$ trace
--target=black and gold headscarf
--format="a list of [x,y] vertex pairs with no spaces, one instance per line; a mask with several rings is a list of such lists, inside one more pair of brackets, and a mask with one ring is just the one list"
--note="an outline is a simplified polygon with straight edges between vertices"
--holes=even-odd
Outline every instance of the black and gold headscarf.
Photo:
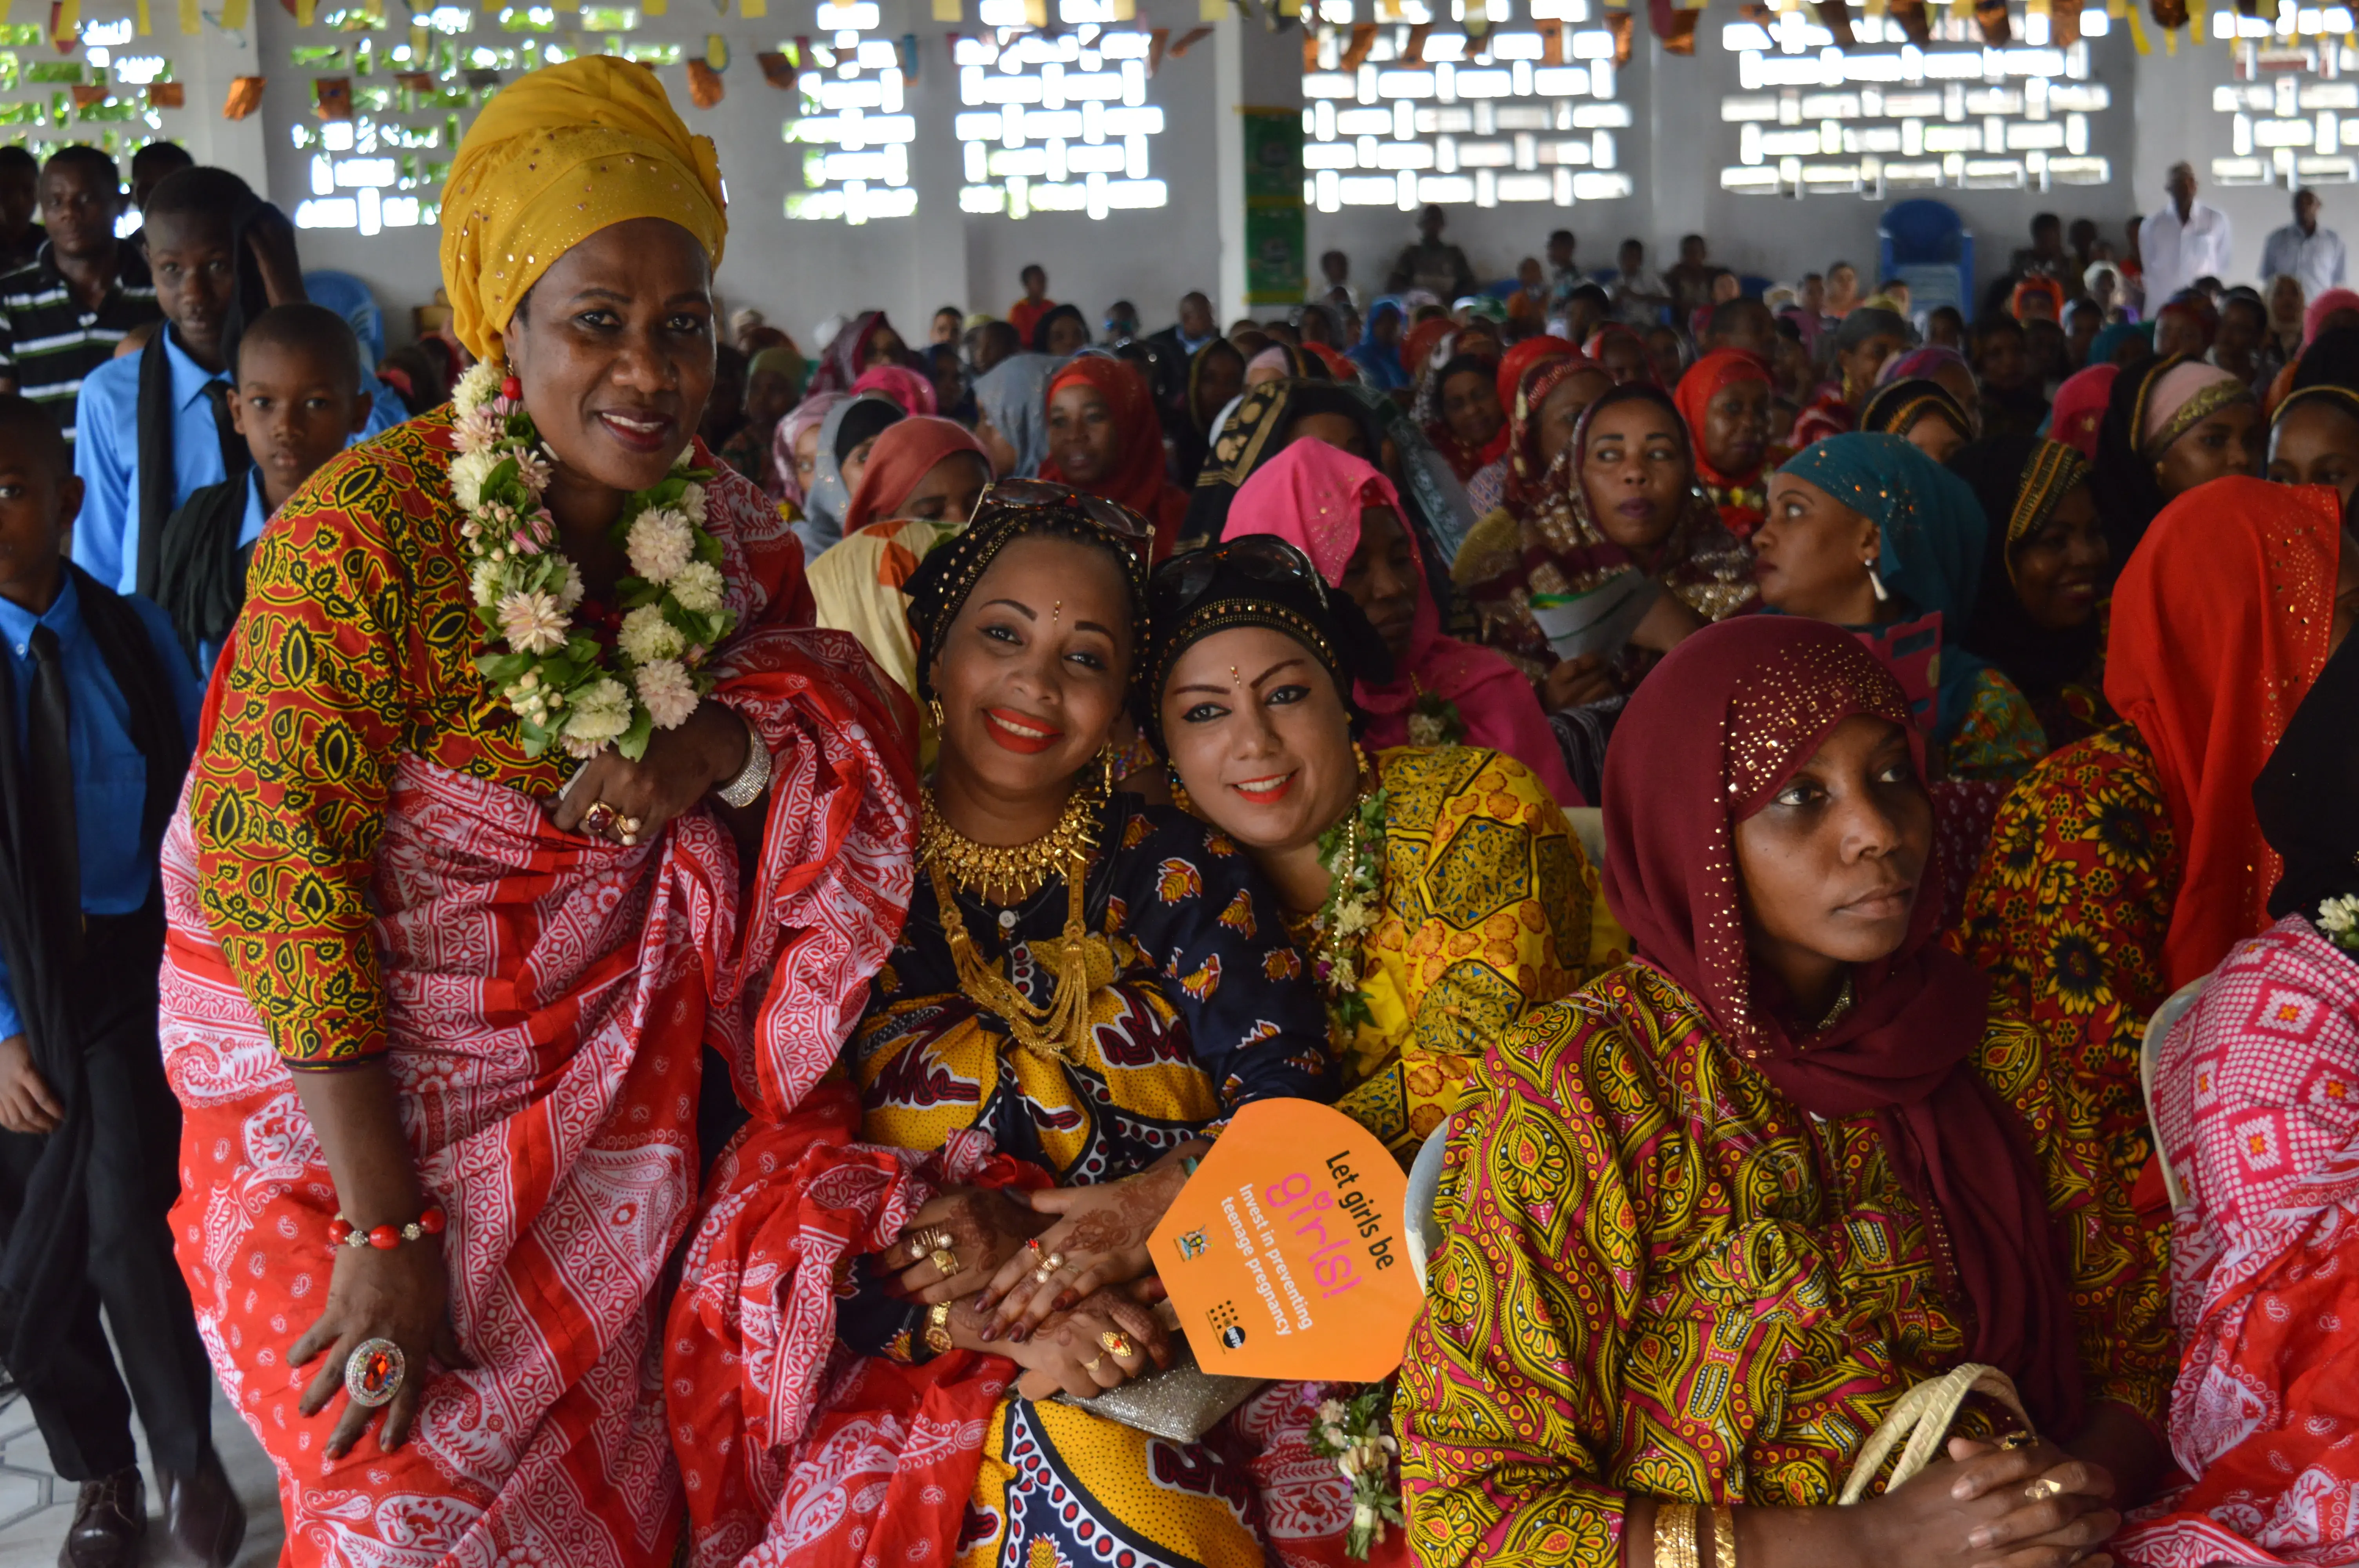
[[1106,549],[1120,564],[1127,591],[1135,646],[1145,640],[1147,578],[1153,526],[1125,506],[1042,480],[1008,480],[986,491],[968,525],[952,538],[932,548],[906,584],[909,623],[916,649],[918,694],[920,699],[931,698],[930,669],[934,656],[977,582],[1008,543],[1025,536],[1067,537]]
[[1382,639],[1349,595],[1328,589],[1309,559],[1290,543],[1269,535],[1254,535],[1176,556],[1158,566],[1149,582],[1147,627],[1136,665],[1133,712],[1141,731],[1161,750],[1160,701],[1175,662],[1193,644],[1217,633],[1243,626],[1262,626],[1290,635],[1316,657],[1333,681],[1348,712],[1355,679],[1382,683],[1392,678],[1392,658]]

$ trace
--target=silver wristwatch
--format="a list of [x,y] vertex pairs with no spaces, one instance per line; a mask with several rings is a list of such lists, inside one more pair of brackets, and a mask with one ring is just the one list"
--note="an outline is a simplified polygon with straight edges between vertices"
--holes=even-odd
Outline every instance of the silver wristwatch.
[[747,727],[748,751],[745,762],[736,775],[717,787],[716,793],[724,803],[733,807],[743,808],[752,806],[768,787],[773,776],[773,759],[766,742],[752,722],[739,715]]

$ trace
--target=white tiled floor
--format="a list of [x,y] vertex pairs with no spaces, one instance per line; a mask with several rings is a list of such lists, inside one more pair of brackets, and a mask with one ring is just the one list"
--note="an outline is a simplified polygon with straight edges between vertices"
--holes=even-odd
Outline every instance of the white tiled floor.
[[[0,1568],[52,1568],[71,1518],[76,1487],[49,1475],[45,1446],[22,1400],[13,1400],[0,1409],[0,1520],[16,1520],[0,1530]],[[258,1568],[277,1561],[282,1531],[274,1477],[267,1457],[217,1390],[212,1415],[213,1437],[228,1474],[247,1506],[249,1527],[237,1568]],[[161,1530],[158,1496],[150,1469],[147,1495],[152,1524],[145,1561],[158,1566],[186,1562],[169,1547]],[[144,1436],[139,1443],[143,1469],[147,1462]]]

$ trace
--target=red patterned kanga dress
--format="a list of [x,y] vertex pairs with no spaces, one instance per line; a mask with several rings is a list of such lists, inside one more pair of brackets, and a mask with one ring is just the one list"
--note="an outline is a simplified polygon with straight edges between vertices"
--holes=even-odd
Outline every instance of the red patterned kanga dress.
[[[717,654],[718,699],[752,720],[777,762],[758,867],[742,881],[737,844],[702,808],[635,849],[557,832],[543,811],[574,764],[522,752],[508,712],[473,667],[478,635],[451,493],[448,415],[405,424],[330,463],[281,512],[255,548],[245,610],[219,665],[187,795],[164,851],[170,935],[162,980],[162,1045],[186,1118],[175,1237],[216,1373],[277,1469],[290,1564],[632,1566],[671,1559],[681,1498],[652,1342],[659,1282],[696,1198],[695,1102],[707,1041],[794,1104],[833,1060],[907,906],[916,819],[906,747],[912,714],[845,635],[812,631],[797,543],[753,486],[725,470],[709,482],[707,512],[739,630]],[[322,1455],[342,1402],[306,1419],[297,1402],[311,1374],[284,1357],[325,1304],[336,1194],[290,1076],[373,1058],[386,1063],[424,1184],[447,1209],[451,1318],[474,1368],[435,1370],[408,1444],[387,1455],[369,1435],[340,1462]]]

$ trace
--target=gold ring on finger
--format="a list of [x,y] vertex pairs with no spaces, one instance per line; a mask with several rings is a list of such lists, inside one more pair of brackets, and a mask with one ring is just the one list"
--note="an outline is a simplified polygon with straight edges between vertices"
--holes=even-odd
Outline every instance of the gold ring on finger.
[[592,836],[603,838],[610,837],[616,825],[618,815],[614,807],[603,800],[596,800],[585,810],[580,820],[580,826],[584,832]]
[[1130,1340],[1119,1331],[1109,1330],[1101,1333],[1098,1337],[1101,1346],[1118,1359],[1126,1359],[1135,1355],[1135,1348]]
[[944,1280],[951,1278],[962,1271],[960,1260],[953,1249],[947,1248],[938,1248],[929,1254],[929,1260]]
[[2004,1451],[2013,1452],[2036,1446],[2038,1441],[2037,1434],[2018,1430],[2007,1433],[1998,1440],[1998,1447]]
[[2059,1495],[2065,1489],[2062,1483],[2049,1476],[2042,1476],[2030,1483],[2026,1491],[2027,1498],[2035,1502],[2045,1501]]

